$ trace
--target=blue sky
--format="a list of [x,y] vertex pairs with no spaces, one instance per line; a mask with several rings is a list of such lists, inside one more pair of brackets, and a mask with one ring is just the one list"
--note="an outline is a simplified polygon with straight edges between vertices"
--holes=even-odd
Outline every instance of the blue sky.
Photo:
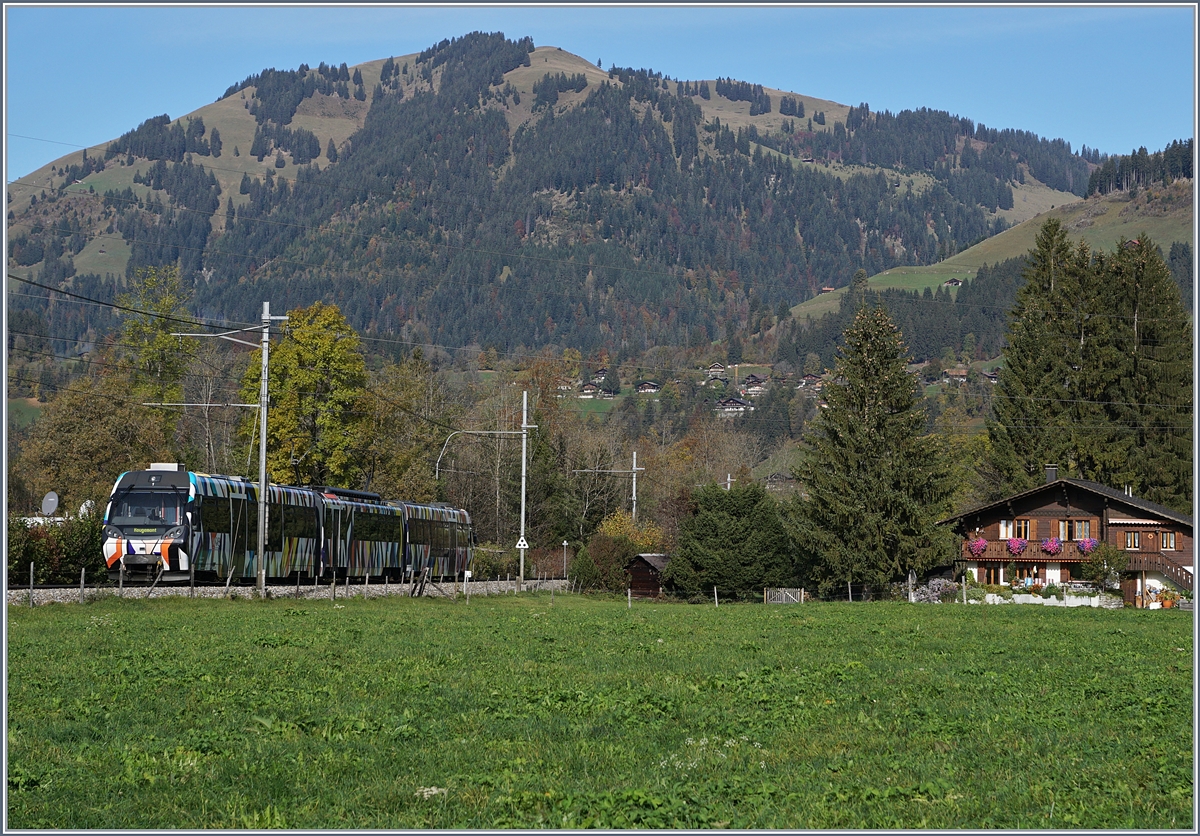
[[190,7],[5,5],[5,174],[9,182],[79,147],[103,144],[158,113],[178,117],[217,99],[228,86],[266,67],[292,69],[303,63],[355,63],[418,51],[444,38],[475,30],[503,31],[510,39],[530,35],[538,46],[555,45],[603,65],[648,67],[680,79],[730,77],[848,104],[869,103],[873,110],[927,107],[948,111],[997,128],[1017,128],[1114,153],[1126,153],[1144,144],[1151,152],[1195,133],[1195,8],[1191,6],[925,6],[764,6],[452,7],[194,6]]

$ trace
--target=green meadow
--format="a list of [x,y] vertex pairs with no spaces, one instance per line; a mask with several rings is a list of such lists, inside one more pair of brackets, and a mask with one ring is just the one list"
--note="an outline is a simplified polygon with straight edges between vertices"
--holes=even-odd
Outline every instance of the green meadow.
[[14,828],[918,828],[1188,828],[1192,827],[1192,618],[1174,611],[905,604],[699,605],[529,594],[453,601],[401,597],[331,601],[122,600],[8,609],[8,826]]

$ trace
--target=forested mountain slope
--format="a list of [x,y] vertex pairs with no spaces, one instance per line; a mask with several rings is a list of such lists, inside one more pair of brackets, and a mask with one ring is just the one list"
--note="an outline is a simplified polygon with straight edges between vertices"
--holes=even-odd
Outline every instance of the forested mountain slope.
[[[95,298],[110,299],[139,267],[178,263],[200,316],[253,321],[265,299],[281,311],[320,299],[338,304],[356,329],[412,342],[513,351],[550,345],[633,355],[656,345],[705,346],[734,334],[747,340],[773,326],[776,311],[848,282],[855,271],[932,264],[1002,230],[1025,181],[1081,198],[1104,157],[1022,131],[998,130],[938,111],[873,112],[731,79],[681,81],[650,70],[602,69],[566,51],[475,32],[415,54],[360,65],[264,71],[230,87],[219,101],[184,119],[153,118],[98,152],[72,155],[10,187],[10,271]],[[59,353],[77,349],[111,329],[111,315],[18,296],[12,306],[41,318]]]

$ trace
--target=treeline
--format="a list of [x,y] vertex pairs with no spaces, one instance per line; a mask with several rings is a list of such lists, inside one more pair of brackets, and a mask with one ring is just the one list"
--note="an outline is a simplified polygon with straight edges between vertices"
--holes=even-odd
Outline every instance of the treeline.
[[818,358],[820,368],[831,368],[837,353],[840,336],[852,321],[861,304],[884,305],[903,334],[913,362],[922,362],[938,358],[950,353],[969,362],[998,356],[1004,346],[1007,310],[1023,280],[1024,257],[1017,257],[991,266],[984,264],[974,278],[963,281],[955,297],[945,285],[916,292],[893,288],[857,292],[853,289],[842,297],[837,311],[828,313],[813,323],[800,323],[790,319],[781,325],[775,358],[776,362],[785,361],[798,370],[810,364],[807,359],[811,353]]
[[765,93],[762,85],[718,77],[715,82],[715,89],[717,94],[734,101],[747,101],[751,103],[750,115],[753,116],[772,112],[772,105],[770,96]]
[[541,80],[535,81],[532,90],[535,97],[533,106],[534,110],[550,107],[557,104],[559,93],[571,91],[578,93],[586,89],[588,83],[585,75],[581,73],[574,74],[568,77],[565,73],[561,72],[556,74],[546,73]]
[[[307,64],[302,64],[295,70],[279,70],[268,68],[257,74],[250,75],[240,83],[230,86],[220,98],[224,99],[249,87],[255,87],[254,97],[247,105],[248,109],[260,125],[270,122],[283,126],[289,124],[301,102],[319,92],[328,96],[336,95],[348,99],[351,95],[348,84],[352,80],[346,62],[335,68],[322,61],[314,75]],[[356,86],[361,89],[361,75]]]
[[1182,141],[1176,139],[1166,149],[1150,154],[1144,146],[1128,155],[1106,157],[1091,175],[1088,182],[1087,195],[1104,194],[1157,184],[1169,184],[1178,178],[1193,178],[1193,138]]
[[273,123],[267,123],[257,127],[249,153],[261,163],[265,156],[272,151],[277,149],[290,152],[294,165],[305,165],[320,156],[321,152],[319,139],[312,131],[303,128],[293,129]]
[[780,102],[779,111],[780,115],[787,116],[794,116],[802,119],[805,115],[805,109],[803,101],[799,99],[786,96],[782,96]]
[[186,154],[220,157],[222,144],[217,128],[212,130],[211,138],[205,138],[206,128],[202,118],[189,119],[186,125],[178,122],[173,124],[167,113],[147,120],[109,145],[105,153],[105,161],[122,154],[133,157],[181,162]]
[[[156,160],[145,173],[135,173],[133,182],[146,185],[155,190],[165,190],[176,205],[192,210],[212,214],[219,209],[221,188],[214,174],[208,171],[201,165],[194,165],[189,161],[168,165],[162,160]],[[106,203],[116,204],[117,200],[113,192],[105,192]]]

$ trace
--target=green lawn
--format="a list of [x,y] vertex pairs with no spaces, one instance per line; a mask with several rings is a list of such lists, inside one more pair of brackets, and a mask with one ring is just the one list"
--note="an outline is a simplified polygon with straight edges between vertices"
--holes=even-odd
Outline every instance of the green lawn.
[[106,601],[8,610],[8,825],[13,828],[575,828],[582,827],[881,828],[1188,828],[1192,822],[1192,619],[1175,611],[904,604],[701,605],[665,604],[545,594],[457,601],[405,598],[333,601]]
[[8,412],[10,424],[19,429],[32,423],[40,416],[43,406],[35,403],[28,399],[8,399]]

